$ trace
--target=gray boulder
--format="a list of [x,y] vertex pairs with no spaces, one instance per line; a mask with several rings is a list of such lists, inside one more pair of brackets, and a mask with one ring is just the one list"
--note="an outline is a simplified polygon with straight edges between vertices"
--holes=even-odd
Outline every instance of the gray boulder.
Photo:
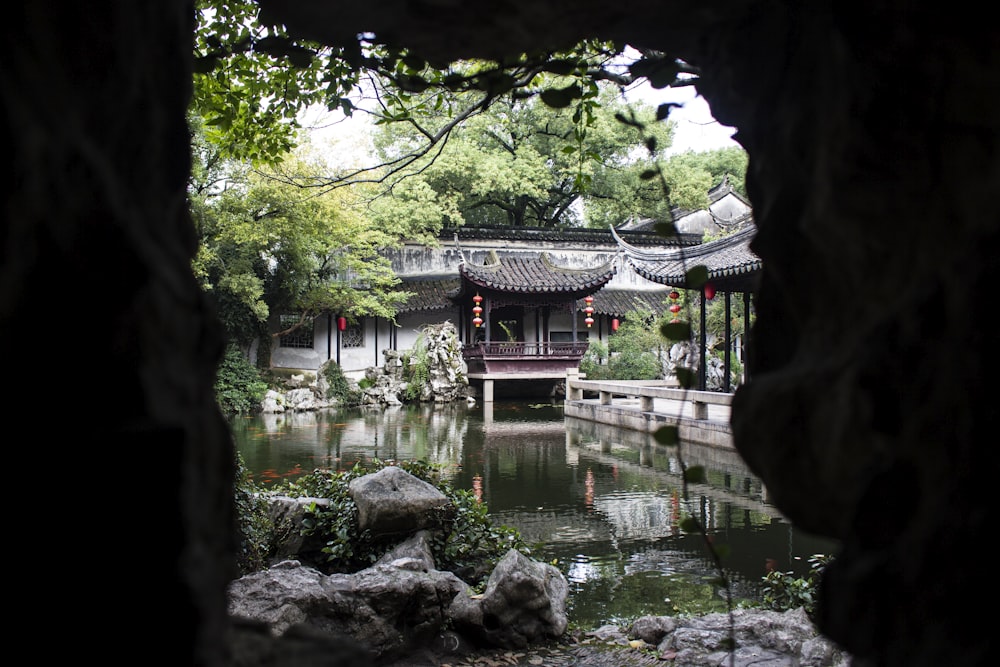
[[698,617],[683,618],[648,616],[635,620],[628,632],[628,636],[655,646],[660,658],[693,667],[729,664],[728,660],[735,659],[736,664],[795,664],[801,667],[849,667],[852,657],[822,635],[802,608],[785,612],[751,609],[736,609],[732,614],[716,613]]
[[369,530],[376,536],[399,534],[409,534],[438,524],[452,505],[447,497],[431,484],[419,479],[396,466],[387,466],[377,472],[359,477],[350,482],[349,492],[358,509],[358,519],[361,530]]
[[568,623],[565,607],[569,586],[560,571],[550,564],[533,560],[512,548],[499,562],[489,578],[485,592],[479,597],[462,596],[453,602],[451,616],[457,627],[478,638],[488,645],[510,648],[523,648],[536,641],[558,637],[565,633]]

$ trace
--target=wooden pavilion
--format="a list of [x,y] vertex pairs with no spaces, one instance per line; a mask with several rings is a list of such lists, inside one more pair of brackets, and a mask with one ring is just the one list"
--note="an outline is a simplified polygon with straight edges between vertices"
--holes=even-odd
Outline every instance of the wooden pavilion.
[[[652,251],[631,245],[622,239],[613,227],[611,231],[631,268],[647,280],[680,289],[696,289],[700,294],[700,337],[699,390],[706,390],[706,302],[722,292],[725,300],[726,322],[725,335],[727,342],[731,340],[731,294],[742,294],[745,314],[751,312],[751,295],[755,290],[762,266],[761,259],[749,248],[757,230],[750,214],[738,221],[737,230],[727,236],[695,246],[661,251]],[[692,286],[689,272],[696,266],[704,266],[707,271],[707,282],[703,285]],[[730,366],[731,345],[727,344],[725,349],[724,370],[725,374],[724,389],[729,392],[731,387]],[[743,352],[745,358],[749,336],[749,327],[743,333]]]
[[[483,381],[483,400],[493,400],[493,383],[498,380],[556,379],[565,378],[567,369],[578,368],[590,342],[578,329],[579,313],[583,311],[587,328],[593,324],[593,296],[612,279],[617,270],[614,259],[596,267],[582,269],[558,266],[548,252],[501,255],[491,251],[484,263],[478,265],[463,259],[459,267],[460,285],[450,298],[460,307],[460,327],[464,332],[463,356],[468,366],[468,378]],[[558,320],[562,328],[552,325]]]

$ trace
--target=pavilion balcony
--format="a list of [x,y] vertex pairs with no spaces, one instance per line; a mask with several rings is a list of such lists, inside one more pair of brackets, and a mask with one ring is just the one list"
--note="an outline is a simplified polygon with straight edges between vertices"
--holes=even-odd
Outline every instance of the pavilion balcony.
[[507,373],[538,374],[565,373],[567,368],[577,368],[589,345],[589,341],[565,342],[494,342],[469,343],[463,347],[463,357],[467,364],[469,373]]

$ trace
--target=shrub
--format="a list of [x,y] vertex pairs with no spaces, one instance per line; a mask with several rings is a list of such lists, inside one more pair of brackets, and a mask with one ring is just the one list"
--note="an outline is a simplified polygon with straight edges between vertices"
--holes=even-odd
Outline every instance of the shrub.
[[581,360],[580,367],[580,372],[585,375],[588,380],[603,380],[610,379],[610,371],[607,364],[608,356],[608,346],[602,342],[597,340],[589,341],[588,348]]
[[215,385],[216,399],[222,412],[227,415],[249,414],[260,410],[261,403],[268,388],[260,373],[246,358],[236,345],[228,345],[224,357],[217,370]]
[[267,502],[261,495],[261,490],[251,479],[242,456],[237,452],[237,473],[235,483],[235,495],[237,566],[240,576],[263,569],[270,551],[272,525],[268,515]]
[[804,608],[807,614],[812,618],[815,608],[819,582],[826,567],[832,558],[828,555],[816,554],[809,558],[810,572],[806,578],[796,578],[789,572],[772,571],[764,577],[763,598],[763,605],[770,609],[783,612],[800,607]]
[[319,470],[282,485],[274,491],[295,497],[315,497],[329,499],[329,507],[312,506],[303,527],[303,535],[322,538],[326,542],[320,555],[328,572],[354,572],[369,566],[396,544],[395,539],[378,539],[359,529],[357,507],[347,491],[351,480],[390,465],[397,465],[416,477],[434,485],[451,501],[451,507],[438,517],[438,525],[430,544],[437,569],[452,572],[474,588],[483,586],[498,561],[512,548],[530,556],[530,551],[515,528],[494,525],[488,514],[487,506],[479,502],[472,492],[453,488],[447,481],[440,479],[439,467],[423,461],[386,462],[374,460],[367,468],[358,463],[351,470],[338,472]]
[[325,364],[321,370],[323,376],[329,384],[329,388],[327,394],[329,398],[334,398],[344,405],[357,405],[361,403],[362,397],[362,392],[358,389],[354,389],[348,379],[344,374],[341,366],[334,361],[330,361]]

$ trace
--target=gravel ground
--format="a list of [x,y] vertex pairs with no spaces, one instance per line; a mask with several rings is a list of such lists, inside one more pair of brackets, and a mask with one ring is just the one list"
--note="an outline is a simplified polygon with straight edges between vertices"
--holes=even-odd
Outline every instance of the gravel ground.
[[650,651],[653,647],[638,648],[608,643],[581,634],[567,635],[562,638],[520,650],[461,650],[454,652],[427,649],[386,664],[383,667],[508,667],[512,666],[555,667],[646,667],[665,664],[663,660]]

